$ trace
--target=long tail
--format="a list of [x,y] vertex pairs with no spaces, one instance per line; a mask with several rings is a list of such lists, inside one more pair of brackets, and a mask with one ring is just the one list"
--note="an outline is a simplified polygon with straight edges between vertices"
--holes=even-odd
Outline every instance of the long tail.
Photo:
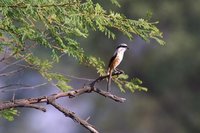
[[110,92],[112,90],[110,88],[112,76],[112,70],[109,71],[109,76],[107,86],[107,91]]

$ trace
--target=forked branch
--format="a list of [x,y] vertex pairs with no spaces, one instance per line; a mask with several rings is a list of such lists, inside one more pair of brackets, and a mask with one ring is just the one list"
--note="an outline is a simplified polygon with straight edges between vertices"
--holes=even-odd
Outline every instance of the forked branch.
[[[56,103],[56,99],[63,98],[61,97],[66,97],[73,98],[86,93],[90,93],[94,92],[103,96],[111,99],[117,102],[123,103],[126,99],[112,94],[109,92],[96,88],[95,85],[98,82],[103,80],[107,78],[109,76],[105,75],[107,76],[102,76],[98,78],[89,84],[89,86],[85,86],[81,88],[78,89],[65,92],[61,92],[57,93],[47,96],[43,96],[35,98],[29,98],[19,99],[8,101],[6,101],[0,102],[0,111],[11,108],[21,107],[25,107],[32,108],[40,110],[44,112],[46,112],[46,108],[43,106],[37,104],[42,103],[44,103],[49,104],[53,106],[61,112],[66,116],[71,118],[73,120],[80,124],[84,127],[88,129],[90,132],[94,133],[98,133],[98,132],[93,125],[89,124],[87,120],[82,119],[79,117],[73,112],[63,107],[60,104]],[[118,75],[122,73],[120,71],[120,73],[118,72],[119,73],[115,73],[112,75]]]

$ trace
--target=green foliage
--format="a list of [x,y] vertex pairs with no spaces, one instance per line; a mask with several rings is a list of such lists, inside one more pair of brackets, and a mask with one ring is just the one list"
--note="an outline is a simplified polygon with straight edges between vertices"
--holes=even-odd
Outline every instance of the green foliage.
[[15,116],[18,116],[19,114],[19,113],[16,109],[10,108],[12,109],[8,109],[0,111],[0,117],[2,117],[9,121],[13,121]]
[[29,54],[28,54],[26,59],[25,57],[25,61],[31,65],[33,65],[35,66],[31,68],[33,68],[40,71],[40,72],[44,72],[49,70],[53,67],[52,66],[53,63],[48,61],[47,59],[45,60],[43,60],[35,56]]
[[125,88],[129,89],[132,93],[133,92],[136,90],[143,91],[147,91],[149,90],[145,87],[143,87],[141,86],[142,82],[140,79],[136,78],[132,79],[131,78],[130,82],[126,82],[125,84]]
[[[54,63],[59,62],[61,55],[66,54],[71,57],[72,57],[80,63],[95,68],[100,75],[105,74],[105,63],[99,58],[89,54],[86,55],[80,43],[78,42],[79,38],[87,38],[91,30],[95,31],[99,31],[106,35],[109,38],[115,39],[115,35],[114,31],[118,30],[128,37],[129,39],[133,39],[133,35],[137,35],[147,41],[154,39],[160,44],[164,46],[165,42],[161,39],[163,38],[162,34],[156,26],[157,22],[150,22],[150,18],[146,19],[133,20],[128,18],[122,14],[112,11],[105,10],[99,3],[95,3],[91,0],[82,1],[80,0],[33,0],[0,0],[0,17],[1,15],[0,24],[0,37],[7,37],[7,40],[1,41],[0,49],[3,50],[4,46],[7,46],[14,54],[15,58],[25,58],[25,61],[33,68],[39,71],[43,77],[50,81],[54,81],[57,87],[64,91],[68,91],[71,87],[66,84],[70,81],[61,74],[51,72]],[[141,87],[141,80],[135,79],[127,82],[128,76],[121,75],[114,80],[121,90],[124,91],[123,87],[124,87],[132,91],[136,90],[146,90],[146,88]],[[47,48],[51,53],[52,59],[41,59],[26,47],[38,47],[36,46]],[[119,7],[121,7],[117,0],[111,0],[112,3]]]
[[119,7],[121,7],[121,6],[117,0],[111,0],[111,2],[115,5]]
[[118,76],[113,78],[115,83],[116,83],[122,92],[125,92],[125,89],[127,89],[131,91],[132,92],[134,92],[136,90],[143,91],[147,91],[148,89],[144,87],[141,86],[142,82],[140,79],[136,78],[134,78],[129,81],[127,79],[129,78],[128,75],[124,74],[122,74]]
[[[162,34],[156,26],[157,22],[148,22],[150,21],[149,17],[146,19],[133,20],[128,18],[122,14],[112,11],[105,10],[99,3],[95,3],[91,0],[87,0],[83,2],[80,0],[58,0],[60,1],[52,0],[0,0],[0,52],[3,52],[5,47],[9,48],[13,52],[13,56],[17,59],[24,59],[30,67],[38,71],[45,78],[50,82],[52,82],[58,88],[63,91],[67,91],[73,87],[68,85],[69,79],[63,75],[56,72],[52,72],[53,64],[59,62],[60,58],[63,54],[67,54],[68,56],[72,57],[80,63],[95,68],[98,74],[103,75],[105,74],[105,63],[99,58],[89,54],[86,55],[80,43],[78,42],[79,38],[87,38],[89,35],[89,31],[99,31],[105,34],[109,38],[115,39],[115,35],[114,31],[117,30],[121,32],[131,40],[135,34],[147,41],[154,38],[158,43],[162,45],[165,43],[162,39]],[[128,75],[124,74],[114,78],[114,81],[123,93],[127,89],[133,92],[136,90],[142,90],[147,91],[147,88],[140,86],[143,82],[137,78],[128,81]],[[46,48],[51,52],[52,59],[43,59],[34,54],[35,53],[31,50],[38,46]],[[17,110],[13,109],[9,109],[0,112],[0,116],[10,121],[14,120],[14,116],[18,114]],[[115,6],[121,7],[117,0],[110,0]]]
[[58,73],[54,73],[47,71],[43,71],[45,72],[41,72],[41,73],[43,76],[44,77],[50,81],[54,82],[54,83],[61,91],[65,92],[71,89],[72,87],[67,84],[70,80],[63,75]]
[[58,73],[52,72],[50,71],[53,66],[52,67],[53,63],[53,62],[48,61],[50,60],[44,60],[40,59],[37,57],[30,55],[24,60],[30,64],[32,68],[38,70],[42,76],[48,80],[50,82],[54,82],[54,83],[59,89],[63,91],[67,91],[72,88],[72,87],[67,84],[70,80],[63,75]]
[[68,91],[69,90],[73,88],[67,84],[66,83],[65,81],[61,80],[59,80],[56,85],[56,86],[64,92]]
[[86,57],[84,61],[85,63],[85,65],[91,66],[95,68],[96,68],[98,74],[99,73],[100,75],[104,75],[105,73],[105,68],[104,70],[105,66],[105,63],[103,61],[102,62],[100,58],[92,57],[94,56],[88,56],[90,57]]

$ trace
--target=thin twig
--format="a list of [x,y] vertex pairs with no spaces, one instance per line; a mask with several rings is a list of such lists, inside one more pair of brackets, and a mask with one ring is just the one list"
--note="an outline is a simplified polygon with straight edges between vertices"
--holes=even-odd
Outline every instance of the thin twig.
[[5,66],[6,67],[1,68],[0,71],[1,72],[9,67],[10,67],[17,64],[25,59],[29,56],[31,55],[29,53],[28,55],[22,58],[21,59],[14,62],[10,64]]
[[84,78],[70,75],[64,75],[67,77],[79,80],[92,81],[94,81],[94,79]]
[[105,91],[102,90],[97,88],[94,88],[93,91],[105,97],[107,97],[117,102],[123,103],[123,101],[124,103],[126,99],[121,97],[119,97],[115,95],[112,94],[112,93]]
[[44,112],[46,112],[46,108],[45,108],[42,106],[37,105],[33,104],[22,104],[17,107],[23,107],[32,108],[43,111]]
[[0,86],[0,90],[2,90],[6,88],[12,87],[16,86],[14,87],[18,86],[29,87],[31,86],[25,84],[21,84],[15,83],[16,84],[11,84],[3,86]]
[[34,66],[29,64],[29,65],[20,64],[16,64],[16,66],[18,66],[26,68],[35,69],[35,67]]
[[[31,86],[30,85],[18,84],[13,84],[5,86],[0,87],[1,90],[2,88],[1,92],[4,92],[15,91],[29,89],[34,89],[39,87],[44,86],[48,84],[48,82],[44,82],[46,83],[43,83]],[[22,86],[20,88],[10,89],[8,90],[4,88],[12,87],[13,86]]]
[[17,73],[22,71],[26,68],[19,68],[19,69],[8,72],[7,72],[0,74],[0,77],[9,76],[9,75]]
[[[0,62],[4,61],[6,57],[7,52],[7,48],[6,46],[2,59],[1,57]],[[1,40],[0,39],[0,41],[1,41]]]

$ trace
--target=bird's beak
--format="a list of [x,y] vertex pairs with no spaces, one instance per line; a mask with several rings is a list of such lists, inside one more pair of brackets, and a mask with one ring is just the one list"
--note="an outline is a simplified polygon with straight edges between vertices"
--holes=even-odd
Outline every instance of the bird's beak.
[[126,48],[129,49],[129,47]]

